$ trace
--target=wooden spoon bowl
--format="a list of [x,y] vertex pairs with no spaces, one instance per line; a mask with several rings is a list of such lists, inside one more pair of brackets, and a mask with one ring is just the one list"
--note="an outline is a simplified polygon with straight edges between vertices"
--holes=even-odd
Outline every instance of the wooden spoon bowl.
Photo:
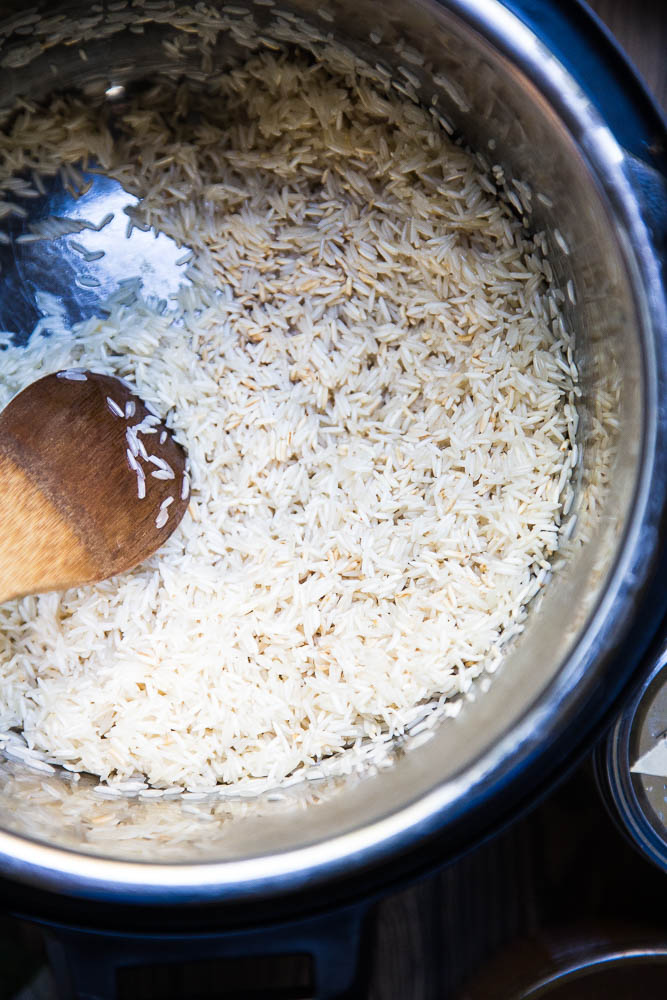
[[0,601],[26,594],[66,588],[100,580],[128,570],[145,560],[162,545],[180,522],[188,505],[189,482],[185,467],[185,454],[157,415],[139,397],[128,383],[112,376],[72,369],[43,377],[15,396],[0,416]]

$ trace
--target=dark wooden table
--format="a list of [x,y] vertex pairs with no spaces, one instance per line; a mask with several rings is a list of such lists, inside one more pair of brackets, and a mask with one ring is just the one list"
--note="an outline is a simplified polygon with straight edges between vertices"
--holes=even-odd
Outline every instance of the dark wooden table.
[[667,110],[667,2],[663,0],[588,0],[589,4],[615,36],[637,68],[645,83],[663,110]]

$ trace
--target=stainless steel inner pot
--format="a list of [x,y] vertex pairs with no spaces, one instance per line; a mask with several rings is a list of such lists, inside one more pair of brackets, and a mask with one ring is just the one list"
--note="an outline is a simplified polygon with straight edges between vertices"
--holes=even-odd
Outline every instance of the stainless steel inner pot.
[[[196,21],[203,33],[218,25],[209,63],[217,69],[244,56],[260,34],[271,35],[280,9],[302,16],[323,37],[332,36],[355,55],[396,75],[410,53],[423,104],[436,106],[458,138],[534,190],[531,226],[551,233],[553,269],[564,291],[572,281],[568,313],[577,337],[577,361],[583,388],[577,493],[571,534],[553,579],[487,691],[475,690],[457,718],[443,722],[428,741],[398,745],[389,766],[329,781],[304,783],[260,798],[192,802],[166,801],[100,799],[89,783],[35,773],[14,762],[3,762],[0,777],[0,869],[15,879],[73,894],[122,899],[132,892],[146,901],[245,900],[283,893],[372,868],[421,846],[439,833],[443,852],[503,813],[556,769],[567,749],[579,745],[620,688],[630,667],[624,644],[638,615],[647,615],[643,598],[655,580],[665,508],[665,471],[659,456],[666,443],[667,397],[663,299],[657,262],[634,189],[626,176],[625,155],[591,103],[542,42],[497,0],[330,0],[220,4],[207,0],[197,5]],[[110,90],[142,78],[183,72],[183,64],[172,65],[162,42],[184,31],[171,23],[185,3],[137,1],[118,12],[113,4],[44,2],[37,7],[47,22],[16,4],[0,3],[8,25],[0,50],[0,111],[22,95],[40,99],[56,88],[92,86]],[[256,24],[241,46],[229,26],[246,12]],[[119,821],[118,836],[100,838],[105,816]],[[188,72],[204,73],[199,58]]]

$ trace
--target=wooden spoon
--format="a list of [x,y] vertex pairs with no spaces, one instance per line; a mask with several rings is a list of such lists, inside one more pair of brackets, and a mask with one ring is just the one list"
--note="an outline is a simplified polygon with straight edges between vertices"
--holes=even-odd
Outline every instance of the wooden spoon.
[[188,505],[189,482],[185,468],[185,454],[160,420],[123,380],[74,368],[44,377],[18,394],[0,415],[0,602],[27,594],[63,589],[107,578],[136,566],[157,550],[179,524]]

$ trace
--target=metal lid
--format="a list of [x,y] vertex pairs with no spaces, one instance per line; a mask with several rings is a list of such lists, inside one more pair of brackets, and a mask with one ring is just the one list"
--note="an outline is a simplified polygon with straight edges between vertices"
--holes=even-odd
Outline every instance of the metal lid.
[[598,749],[596,767],[599,784],[606,803],[620,828],[649,860],[667,872],[667,641],[659,656],[629,705]]

